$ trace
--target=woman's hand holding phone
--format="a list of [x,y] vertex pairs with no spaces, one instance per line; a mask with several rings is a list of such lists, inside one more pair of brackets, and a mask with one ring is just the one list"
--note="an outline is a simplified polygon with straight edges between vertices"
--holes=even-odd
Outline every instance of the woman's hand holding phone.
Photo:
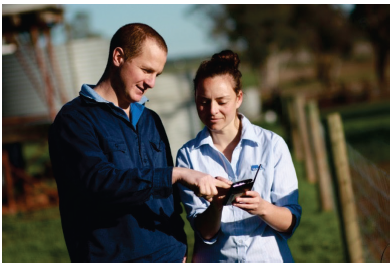
[[260,194],[255,191],[247,191],[244,196],[237,197],[233,203],[233,205],[253,215],[258,215],[262,219],[271,227],[275,230],[281,232],[290,232],[295,225],[296,221],[296,218],[287,207],[283,207],[277,206],[261,198]]
[[244,195],[239,197],[236,197],[235,200],[232,205],[237,207],[253,215],[262,215],[263,206],[266,201],[262,199],[259,193],[255,191],[246,191]]

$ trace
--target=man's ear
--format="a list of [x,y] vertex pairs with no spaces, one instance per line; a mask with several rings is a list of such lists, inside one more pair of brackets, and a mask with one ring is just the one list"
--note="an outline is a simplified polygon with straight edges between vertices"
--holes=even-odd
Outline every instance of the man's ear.
[[120,47],[116,47],[113,51],[113,65],[119,67],[124,61],[124,52],[122,48]]

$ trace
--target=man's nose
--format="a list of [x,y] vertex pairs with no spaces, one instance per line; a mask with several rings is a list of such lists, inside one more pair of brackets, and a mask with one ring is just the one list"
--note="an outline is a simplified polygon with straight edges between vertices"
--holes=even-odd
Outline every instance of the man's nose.
[[145,82],[148,87],[149,88],[153,88],[155,86],[156,76],[154,75],[152,75],[148,77],[145,80]]

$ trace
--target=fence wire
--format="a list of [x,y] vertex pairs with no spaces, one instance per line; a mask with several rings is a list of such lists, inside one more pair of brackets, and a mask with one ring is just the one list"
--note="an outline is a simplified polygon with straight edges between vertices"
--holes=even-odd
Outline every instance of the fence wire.
[[347,143],[347,150],[354,193],[359,225],[361,233],[365,262],[390,262],[389,248],[390,240],[390,175],[376,166],[375,164],[367,159]]

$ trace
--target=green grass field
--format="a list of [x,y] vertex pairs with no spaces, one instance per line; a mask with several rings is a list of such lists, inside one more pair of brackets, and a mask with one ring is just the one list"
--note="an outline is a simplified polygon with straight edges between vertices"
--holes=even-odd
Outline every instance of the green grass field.
[[70,262],[66,248],[61,228],[61,223],[58,208],[54,208],[28,213],[20,213],[13,216],[9,215],[2,217],[2,263],[53,263]]

